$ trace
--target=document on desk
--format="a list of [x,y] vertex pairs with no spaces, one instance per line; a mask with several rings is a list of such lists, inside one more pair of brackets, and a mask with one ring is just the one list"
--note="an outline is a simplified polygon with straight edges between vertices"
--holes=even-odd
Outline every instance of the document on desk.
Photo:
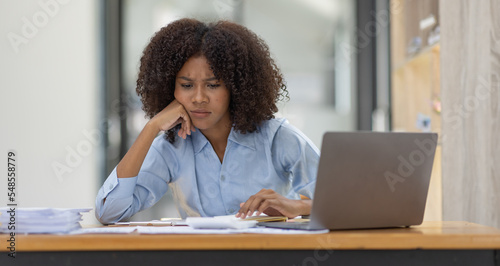
[[329,229],[321,230],[306,230],[284,229],[271,228],[257,227],[241,229],[196,229],[188,226],[186,227],[145,227],[139,226],[136,231],[140,234],[241,234],[245,233],[256,234],[317,234],[329,233]]
[[[118,222],[111,225],[122,226],[173,226],[177,225],[176,223],[169,221],[151,220],[153,221],[140,221],[122,222]],[[180,225],[184,225],[182,224],[177,224]]]
[[[250,234],[317,234],[328,233],[329,229],[321,230],[316,230],[312,231],[308,230],[284,229],[275,228],[257,227],[257,219],[246,220],[237,218],[232,215],[227,216],[205,217],[189,217],[184,220],[178,220],[170,226],[165,226],[166,221],[159,221],[157,220],[141,222],[129,222],[117,223],[111,226],[95,228],[85,228],[74,232],[74,234],[91,234],[108,233],[112,234],[117,233],[121,233],[126,234],[134,232],[141,234],[241,234],[245,233]],[[181,224],[186,226],[177,226]]]
[[15,221],[15,233],[67,233],[81,228],[80,222],[82,219],[82,214],[91,210],[91,208],[16,208],[5,207],[0,209],[0,233],[8,233],[12,230],[8,229],[9,222]]
[[137,228],[135,227],[127,227],[129,226],[123,227],[111,227],[107,226],[105,227],[86,228],[82,228],[77,230],[72,231],[70,234],[128,234],[133,232],[137,230]]
[[284,229],[256,227],[241,229],[198,229],[188,226],[124,226],[120,227],[110,226],[103,226],[105,227],[87,228],[83,228],[72,232],[69,234],[129,234],[135,232],[141,234],[246,234],[319,234],[328,233],[329,229],[321,230],[306,230]]
[[138,226],[136,231],[140,234],[233,234],[236,229],[196,229],[189,226],[170,227]]

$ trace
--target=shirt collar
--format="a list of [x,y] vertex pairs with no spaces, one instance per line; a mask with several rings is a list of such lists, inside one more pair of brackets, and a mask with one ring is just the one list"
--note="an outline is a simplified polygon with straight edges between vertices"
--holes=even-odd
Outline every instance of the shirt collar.
[[[240,145],[251,149],[256,151],[255,138],[256,132],[243,134],[235,131],[232,127],[229,135],[228,140]],[[196,129],[196,131],[191,133],[191,137],[194,149],[195,155],[199,153],[209,142],[207,138],[203,135],[199,129]]]
[[208,142],[207,138],[203,135],[199,129],[195,129],[197,130],[191,133],[191,137],[194,149],[195,155],[199,153],[206,145]]
[[233,127],[228,138],[228,140],[229,140],[240,145],[244,146],[253,150],[256,150],[255,139],[255,132],[243,134],[235,131]]

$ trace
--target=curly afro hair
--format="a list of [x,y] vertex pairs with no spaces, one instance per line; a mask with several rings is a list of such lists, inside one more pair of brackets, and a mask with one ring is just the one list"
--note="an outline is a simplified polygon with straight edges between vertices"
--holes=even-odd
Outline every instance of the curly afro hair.
[[[179,19],[160,29],[153,37],[143,52],[136,90],[141,99],[146,116],[152,118],[174,100],[175,77],[189,57],[198,54],[205,56],[216,78],[222,80],[230,92],[230,100],[229,109],[232,126],[243,134],[257,130],[257,126],[263,121],[271,119],[278,110],[276,103],[281,100],[288,99],[288,92],[281,72],[270,55],[269,48],[265,42],[254,33],[242,26],[228,21],[223,21],[207,24],[194,19]],[[165,136],[172,144],[175,139],[175,134],[179,129],[180,125],[166,132]]]

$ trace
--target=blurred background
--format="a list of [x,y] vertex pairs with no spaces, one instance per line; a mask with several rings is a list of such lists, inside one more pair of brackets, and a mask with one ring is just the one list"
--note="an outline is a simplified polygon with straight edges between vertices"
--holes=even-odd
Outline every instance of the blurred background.
[[[284,74],[291,100],[280,104],[277,116],[285,117],[320,147],[323,133],[327,131],[356,131],[360,130],[391,131],[442,132],[447,138],[440,139],[432,176],[425,220],[466,220],[500,225],[500,213],[491,211],[500,202],[497,172],[488,169],[498,164],[499,142],[492,141],[491,160],[480,157],[488,166],[457,169],[455,165],[474,165],[484,150],[471,151],[474,141],[484,139],[481,134],[472,134],[466,130],[497,136],[486,118],[483,129],[478,132],[478,124],[457,128],[449,121],[468,123],[475,117],[496,117],[496,113],[485,115],[478,106],[484,106],[488,112],[496,112],[495,102],[486,102],[471,96],[470,90],[478,84],[476,80],[471,83],[450,84],[461,74],[470,79],[478,77],[473,70],[455,69],[461,66],[498,66],[487,61],[495,56],[486,55],[475,61],[477,51],[496,51],[495,43],[485,39],[477,46],[458,47],[453,39],[458,32],[453,26],[459,22],[477,23],[467,17],[495,18],[474,13],[449,11],[468,7],[468,1],[458,6],[454,1],[440,0],[145,0],[26,0],[20,1],[0,0],[0,120],[1,126],[0,153],[6,162],[8,150],[17,152],[17,201],[20,207],[93,207],[98,189],[134,141],[146,121],[135,87],[142,51],[154,33],[175,19],[189,17],[208,22],[224,19],[240,23],[256,33],[266,41],[274,58]],[[168,192],[157,206],[133,216],[133,220],[145,220],[179,216]],[[496,36],[491,29],[497,20],[492,19],[487,26],[462,26],[467,29],[484,28],[482,37]],[[456,105],[470,99],[482,102],[472,108],[456,111]],[[0,181],[0,206],[7,203],[7,181]],[[441,170],[441,146],[447,140],[449,149]],[[448,42],[440,39],[442,18],[447,26]],[[450,96],[443,103],[443,117],[449,119],[441,124],[441,94]],[[85,215],[84,223],[97,223],[93,212]],[[466,31],[460,40],[477,39],[475,33]],[[484,177],[480,183],[467,183],[472,177]],[[488,201],[488,211],[477,211],[484,203]],[[0,163],[0,173],[6,173],[6,163]],[[461,191],[470,191],[468,195],[459,201]],[[481,0],[485,11],[490,0]],[[485,74],[485,83],[495,80]],[[497,10],[500,5],[491,4],[491,10]],[[473,136],[471,142],[461,136]],[[453,78],[440,79],[441,75]],[[489,99],[499,96],[491,94]]]

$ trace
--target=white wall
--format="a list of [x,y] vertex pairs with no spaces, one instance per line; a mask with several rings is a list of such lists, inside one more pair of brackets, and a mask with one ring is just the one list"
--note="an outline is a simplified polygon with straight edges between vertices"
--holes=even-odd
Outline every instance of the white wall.
[[[243,24],[264,39],[269,46],[270,51],[286,80],[290,98],[290,102],[280,103],[280,112],[276,115],[286,118],[307,136],[320,148],[323,134],[328,131],[352,131],[356,129],[356,106],[355,83],[350,77],[354,66],[354,57],[347,53],[339,53],[334,56],[336,42],[349,43],[340,37],[350,38],[354,31],[354,6],[350,0],[309,1],[306,0],[253,0],[244,2]],[[331,96],[336,85],[337,109],[328,100]],[[345,36],[339,35],[342,31],[346,32]]]
[[[93,143],[85,136],[83,132],[96,132],[99,112],[98,99],[98,2],[94,0],[90,1],[72,0],[26,0],[20,1],[0,0],[0,121],[1,125],[0,152],[0,175],[4,177],[0,179],[0,207],[7,204],[7,182],[6,177],[7,151],[13,148],[17,153],[18,182],[16,186],[18,207],[93,207],[98,185],[98,141]],[[84,223],[95,223],[93,212],[84,216]],[[55,171],[53,167],[58,167],[59,171]]]

